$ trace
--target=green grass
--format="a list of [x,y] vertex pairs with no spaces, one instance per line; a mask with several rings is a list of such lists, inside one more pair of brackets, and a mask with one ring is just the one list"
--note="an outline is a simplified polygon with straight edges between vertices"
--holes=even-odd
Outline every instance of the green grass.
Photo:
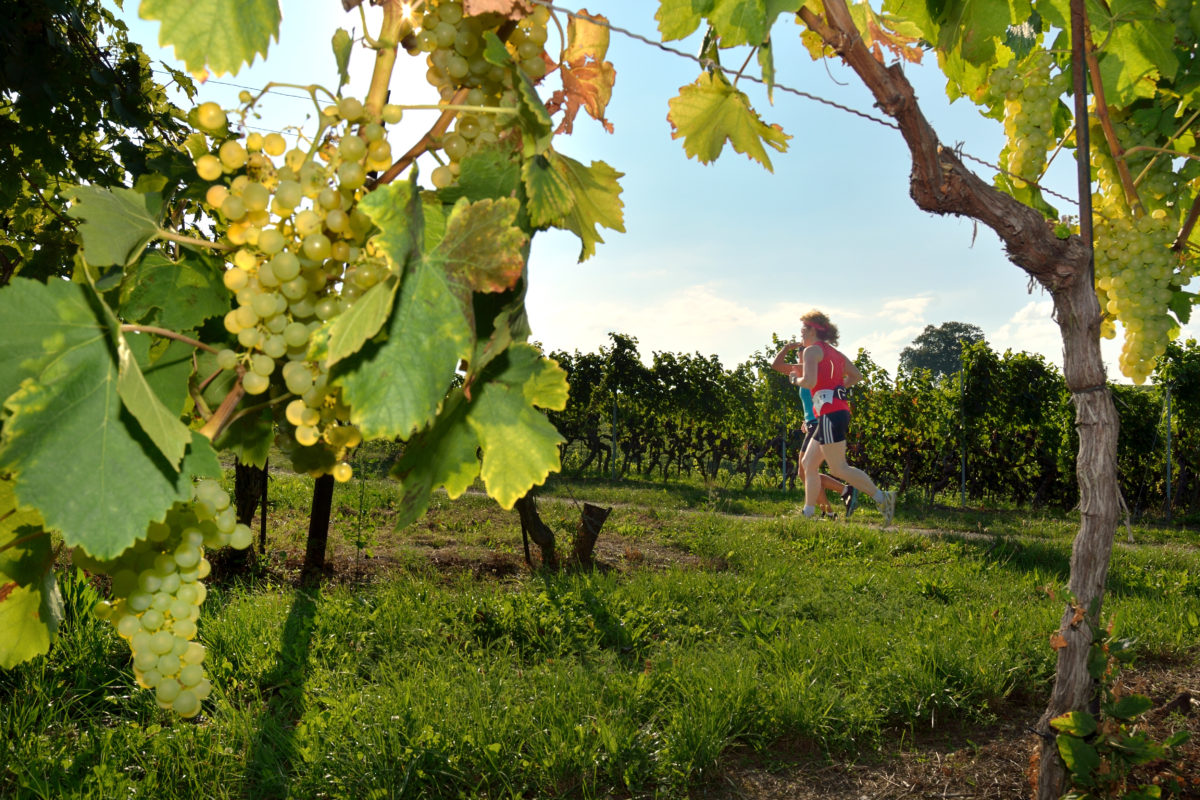
[[[860,523],[817,523],[790,516],[796,495],[751,495],[743,500],[756,516],[731,517],[699,487],[573,485],[547,487],[541,511],[553,528],[571,529],[579,515],[572,499],[616,505],[603,533],[677,558],[590,573],[478,580],[468,571],[435,570],[414,557],[371,583],[303,591],[279,585],[213,586],[200,626],[215,689],[199,722],[181,721],[159,711],[147,693],[133,688],[125,644],[86,611],[97,596],[78,576],[65,581],[68,616],[52,654],[0,676],[0,796],[16,798],[537,797],[680,796],[708,779],[733,749],[772,750],[783,744],[833,760],[886,756],[915,733],[970,729],[1013,714],[1035,719],[1048,692],[1054,661],[1048,638],[1062,614],[1072,531],[1070,522],[1014,515],[959,529],[993,534],[968,538],[948,532],[951,525],[904,510],[902,525],[947,531],[930,535],[879,530],[877,513],[865,502]],[[1143,660],[1194,659],[1200,613],[1200,554],[1169,544],[1115,549],[1105,609],[1123,635],[1136,636]],[[452,545],[517,552],[520,540],[512,518],[485,498],[440,499],[420,525],[396,534],[375,525],[388,517],[387,485],[366,481],[337,488],[334,527],[355,525],[359,494],[370,496],[369,532],[380,550]],[[301,478],[275,478],[271,490],[277,514],[302,514],[312,487]]]

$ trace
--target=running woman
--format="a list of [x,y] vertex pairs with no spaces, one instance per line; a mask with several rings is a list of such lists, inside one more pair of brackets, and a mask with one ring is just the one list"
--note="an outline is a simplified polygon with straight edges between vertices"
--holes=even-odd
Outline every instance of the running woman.
[[[895,510],[895,491],[881,491],[867,474],[846,462],[846,439],[850,417],[850,409],[846,397],[846,388],[862,380],[862,375],[852,362],[834,347],[839,339],[837,329],[823,312],[812,310],[801,316],[801,341],[789,343],[776,357],[773,368],[788,375],[794,385],[810,389],[817,422],[813,440],[819,447],[807,447],[802,456],[805,478],[805,516],[814,517],[817,493],[822,491],[819,468],[823,459],[833,475],[873,499],[883,515],[885,527],[891,524]],[[786,356],[800,347],[803,351],[799,365],[786,363]]]

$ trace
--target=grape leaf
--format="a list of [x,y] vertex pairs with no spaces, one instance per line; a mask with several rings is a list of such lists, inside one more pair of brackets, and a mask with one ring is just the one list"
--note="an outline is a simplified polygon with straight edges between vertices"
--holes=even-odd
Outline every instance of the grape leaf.
[[195,350],[191,345],[175,340],[160,340],[152,345],[148,335],[128,335],[125,340],[136,357],[147,382],[166,408],[178,416],[184,413],[189,398],[187,382],[193,370],[193,354]]
[[126,188],[107,189],[91,186],[74,186],[64,192],[75,201],[66,213],[73,218],[82,220],[79,229],[85,259],[93,266],[127,266],[138,258],[146,246],[158,234],[161,211],[161,197],[156,193],[143,194]]
[[1064,763],[1074,776],[1081,780],[1090,781],[1095,770],[1100,766],[1101,760],[1094,746],[1084,740],[1071,735],[1059,735],[1057,739],[1057,746]]
[[1004,41],[1009,25],[1025,21],[1014,19],[1010,3],[991,0],[946,0],[942,13],[933,20],[939,27],[938,49],[950,51],[959,50],[966,61],[976,65],[981,65],[994,59],[997,40]]
[[604,162],[594,161],[589,168],[571,158],[555,152],[550,152],[526,162],[522,173],[529,199],[528,204],[531,223],[535,228],[556,227],[574,232],[582,241],[580,262],[595,254],[595,244],[604,242],[595,229],[596,224],[624,233],[622,191],[617,179],[623,176]]
[[118,332],[116,336],[118,367],[117,392],[125,408],[136,418],[142,429],[167,460],[172,469],[178,469],[181,461],[191,440],[191,432],[180,419],[180,413],[167,408],[152,388],[142,372],[137,359],[122,334]]
[[[385,185],[368,194],[359,205],[380,230],[371,240],[385,254],[395,275],[403,274],[406,266],[420,257],[423,234],[422,203],[415,184],[415,172],[408,182]],[[400,280],[394,276],[371,287],[344,313],[338,316],[329,328],[321,357],[331,366],[358,351],[366,341],[376,335],[387,321],[391,312]]]
[[120,327],[120,322],[98,293],[89,299],[107,323],[107,332],[115,347],[118,371],[117,392],[126,409],[137,419],[143,430],[159,449],[173,469],[177,469],[191,439],[190,430],[180,421],[180,411],[168,410],[143,375],[139,361],[130,347]]
[[712,11],[715,0],[661,0],[655,15],[663,41],[669,41],[683,39],[695,32],[705,16]]
[[768,101],[773,104],[773,91],[775,83],[775,71],[773,53],[773,48],[769,39],[758,48],[757,59],[764,83],[766,84]]
[[710,163],[718,157],[727,141],[738,151],[759,162],[769,170],[774,170],[763,146],[764,142],[780,152],[786,152],[788,136],[777,126],[764,124],[752,108],[746,95],[734,87],[722,74],[705,72],[694,83],[681,88],[679,96],[669,101],[670,110],[668,116],[673,128],[672,138],[684,137],[684,149],[689,157],[695,157],[703,163]]
[[161,21],[158,44],[173,47],[177,56],[191,73],[196,74],[207,68],[217,75],[228,73],[236,74],[243,64],[250,64],[258,53],[265,58],[272,38],[277,41],[281,14],[277,0],[142,0],[138,10],[141,19]]
[[565,441],[543,413],[531,406],[524,395],[523,388],[509,387],[499,381],[483,384],[468,411],[467,420],[478,436],[483,455],[480,472],[489,495],[508,511],[531,488],[544,482],[549,473],[560,470],[559,445]]
[[1073,711],[1050,720],[1050,726],[1069,735],[1081,738],[1089,736],[1097,730],[1097,724],[1095,718],[1089,713],[1078,711]]
[[[612,134],[614,127],[603,115],[611,98],[616,76],[614,65],[604,60],[609,44],[609,29],[605,26],[581,17],[573,17],[568,24],[568,46],[564,52],[560,72],[563,88],[554,93],[546,106],[552,114],[564,108],[564,115],[555,133],[568,134],[572,132],[574,120],[580,108],[585,108],[590,116],[601,122],[606,131]],[[594,16],[597,21],[608,22],[603,16]]]
[[343,313],[337,316],[331,325],[324,358],[326,365],[330,366],[358,351],[366,341],[377,334],[390,316],[399,283],[394,275],[372,286]]
[[1125,4],[1134,7],[1123,9],[1114,3],[1113,8],[1114,14],[1124,10],[1122,24],[1116,25],[1103,50],[1098,57],[1098,64],[1106,96],[1111,104],[1130,105],[1140,98],[1154,98],[1158,90],[1154,82],[1161,76],[1171,81],[1178,71],[1179,63],[1174,51],[1174,27],[1169,21],[1155,21],[1153,3],[1146,8],[1143,3]]
[[422,206],[415,182],[417,177],[414,172],[409,181],[384,185],[367,194],[357,207],[370,217],[380,231],[371,240],[385,253],[401,274],[405,265],[420,255],[423,239],[423,225]]
[[52,637],[64,615],[63,605],[57,583],[52,572],[48,572],[37,584],[26,587],[13,582],[3,583],[0,578],[0,668],[8,669],[48,652]]
[[53,559],[50,536],[44,532],[41,518],[34,509],[18,509],[12,483],[9,479],[0,478],[0,600],[0,668],[8,669],[47,652],[53,635],[63,616],[61,600],[51,567]]
[[443,202],[451,204],[463,197],[473,201],[489,198],[509,197],[516,191],[520,181],[520,164],[500,149],[485,149],[471,154],[460,162],[461,169],[456,184],[437,192]]
[[336,60],[339,77],[339,90],[348,83],[350,79],[348,69],[353,43],[350,35],[344,28],[338,28],[333,35],[331,42],[332,49]]
[[715,6],[707,16],[720,38],[720,46],[726,48],[741,45],[759,45],[766,37],[768,28],[764,0],[716,0]]
[[529,0],[464,0],[463,7],[464,14],[468,16],[490,13],[495,13],[517,21],[532,13],[533,7]]
[[527,236],[513,224],[520,206],[516,198],[487,199],[469,203],[464,197],[456,203],[447,220],[444,238],[429,256],[442,266],[453,280],[481,293],[496,292],[511,288],[521,276],[524,268],[523,248]]
[[457,498],[472,484],[479,473],[480,463],[477,453],[479,442],[478,436],[466,421],[466,404],[462,390],[456,388],[451,392],[432,426],[409,440],[402,457],[392,469],[391,475],[400,482],[400,497],[395,525],[398,531],[425,515],[432,492],[443,485],[451,499]]
[[0,469],[13,471],[19,503],[40,509],[48,528],[61,531],[68,546],[81,546],[95,557],[113,557],[142,535],[150,521],[161,519],[172,503],[190,496],[192,475],[221,473],[208,441],[193,433],[180,471],[174,470],[122,402],[118,393],[119,369],[105,322],[91,305],[84,286],[61,281],[43,284],[17,278],[0,292],[0,340],[7,342],[0,354],[0,395],[10,413],[0,437]]
[[360,427],[365,438],[408,436],[432,421],[461,359],[469,355],[473,333],[469,293],[452,284],[445,272],[423,258],[405,275],[391,318],[386,326],[387,338],[382,342],[371,341],[353,355],[337,363],[331,372],[333,384],[342,386],[345,398],[352,408],[351,420]]
[[178,263],[160,252],[148,253],[127,270],[121,285],[119,308],[123,319],[161,326],[177,331],[197,330],[207,319],[227,313],[231,307],[230,294],[223,284],[223,271],[219,261],[209,256],[185,251]]

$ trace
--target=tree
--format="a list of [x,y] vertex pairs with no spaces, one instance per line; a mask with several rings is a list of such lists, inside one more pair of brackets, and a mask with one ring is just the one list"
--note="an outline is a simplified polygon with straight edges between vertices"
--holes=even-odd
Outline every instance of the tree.
[[[173,185],[175,177],[187,168],[187,159],[180,148],[187,130],[177,117],[183,114],[167,101],[164,89],[153,79],[148,59],[138,45],[126,39],[124,25],[98,0],[76,2],[34,0],[13,5],[0,38],[5,56],[0,61],[0,287],[17,274],[38,278],[72,273],[77,221],[66,214],[66,188],[83,183],[130,186],[145,175],[157,174]],[[190,78],[177,73],[172,78],[191,95],[194,91]]]
[[903,349],[900,354],[899,369],[908,372],[918,369],[925,369],[930,371],[935,379],[957,373],[961,367],[960,359],[964,343],[971,344],[984,341],[983,330],[972,324],[950,321],[939,326],[927,325],[922,333],[915,338],[910,346]]
[[[1120,368],[1138,384],[1144,381],[1198,298],[1181,290],[1195,272],[1200,199],[1193,179],[1200,174],[1194,125],[1200,110],[1198,42],[1200,15],[1192,4],[1168,0],[1113,6],[1076,0],[1037,0],[1009,3],[885,1],[881,14],[864,2],[797,0],[736,14],[723,4],[706,11],[675,2],[661,2],[657,17],[664,40],[683,38],[707,23],[704,73],[670,102],[669,118],[687,153],[707,162],[717,158],[727,142],[769,168],[766,146],[784,152],[788,136],[760,119],[745,95],[717,67],[721,49],[747,44],[756,48],[767,86],[776,78],[770,46],[773,26],[779,13],[795,12],[804,29],[801,36],[814,58],[840,56],[872,93],[877,107],[894,120],[912,155],[910,194],[922,210],[975,218],[997,232],[1011,260],[1051,295],[1064,346],[1064,377],[1076,409],[1081,526],[1073,548],[1069,601],[1052,642],[1059,655],[1055,685],[1038,730],[1043,734],[1037,796],[1042,800],[1062,796],[1068,779],[1049,720],[1087,708],[1095,690],[1087,656],[1102,629],[1100,615],[1118,509],[1116,454],[1118,422],[1099,349],[1099,335],[1114,336],[1116,321],[1124,324],[1126,341]],[[885,52],[899,60],[919,60],[926,48],[936,51],[951,99],[966,98],[1004,125],[1007,141],[993,186],[968,169],[950,147],[941,146],[899,64],[886,66]],[[1046,200],[1038,183],[1052,150],[1074,148],[1079,165],[1080,217],[1062,217]],[[1094,181],[1097,215],[1091,213]]]

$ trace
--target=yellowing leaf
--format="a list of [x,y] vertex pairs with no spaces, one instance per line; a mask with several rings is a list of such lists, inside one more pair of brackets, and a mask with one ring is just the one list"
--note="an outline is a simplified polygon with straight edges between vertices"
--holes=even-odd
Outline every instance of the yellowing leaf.
[[764,143],[781,152],[786,152],[788,136],[779,127],[763,123],[751,106],[746,95],[734,87],[722,74],[705,72],[694,84],[681,88],[679,96],[670,101],[668,118],[674,129],[672,138],[684,138],[684,149],[689,157],[695,157],[703,163],[710,163],[720,155],[726,142],[730,143],[736,151],[745,154],[772,171],[772,165],[764,147]]
[[464,15],[469,16],[491,13],[499,14],[510,19],[518,20],[530,14],[534,6],[527,0],[464,0],[463,7]]
[[582,240],[581,262],[595,253],[595,244],[603,241],[594,228],[598,224],[623,233],[623,204],[620,199],[621,188],[617,180],[624,175],[603,162],[592,162],[590,168],[566,156],[550,151],[541,157],[530,160],[524,165],[522,175],[529,198],[530,221],[536,228],[555,227],[573,231]]
[[[615,69],[611,63],[604,60],[609,42],[609,32],[606,26],[592,21],[607,22],[603,16],[589,15],[590,19],[573,17],[568,26],[568,44],[560,70],[563,88],[553,94],[547,106],[551,114],[565,108],[564,118],[555,133],[571,133],[574,119],[581,106],[609,132],[613,133],[613,126],[604,116],[605,109],[611,98],[616,75]],[[581,14],[588,15],[585,9]]]
[[522,274],[525,262],[522,250],[527,236],[514,224],[520,205],[515,198],[487,199],[471,203],[464,198],[456,203],[447,221],[445,236],[429,257],[440,263],[454,282],[465,284],[475,291],[484,293],[503,291],[512,287]]

